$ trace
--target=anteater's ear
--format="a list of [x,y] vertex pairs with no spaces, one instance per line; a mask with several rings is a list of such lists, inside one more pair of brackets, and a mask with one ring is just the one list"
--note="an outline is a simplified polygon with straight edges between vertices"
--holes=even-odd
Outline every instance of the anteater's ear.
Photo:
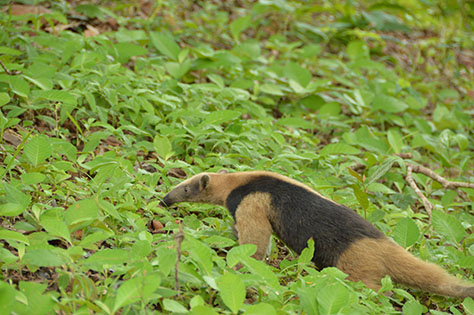
[[202,175],[199,181],[200,185],[200,189],[202,190],[206,188],[208,186],[210,179],[209,175],[205,174],[203,175]]
[[228,172],[228,170],[226,169],[222,169],[218,171],[218,174],[227,174]]

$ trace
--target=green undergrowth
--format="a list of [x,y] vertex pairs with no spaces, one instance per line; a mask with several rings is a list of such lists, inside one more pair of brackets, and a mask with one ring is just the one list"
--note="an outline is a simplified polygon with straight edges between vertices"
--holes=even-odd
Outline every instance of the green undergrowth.
[[254,245],[239,246],[232,232],[232,219],[224,208],[208,205],[184,204],[170,210],[158,206],[161,197],[186,176],[226,168],[232,171],[271,170],[304,182],[331,199],[352,208],[417,257],[439,264],[457,277],[474,281],[473,188],[448,188],[425,174],[413,172],[413,181],[433,206],[432,217],[406,179],[407,165],[422,165],[450,181],[473,182],[474,35],[474,6],[466,1],[257,1],[220,2],[216,1],[121,1],[79,2],[23,0],[33,12],[4,0],[0,15],[0,60],[6,69],[0,70],[0,314],[102,313],[283,314],[457,314],[474,313],[474,300],[442,297],[393,284],[387,276],[379,293],[343,279],[347,276],[334,267],[318,271],[310,263],[313,252],[312,242],[299,257],[274,238],[271,255],[265,263],[252,259]]

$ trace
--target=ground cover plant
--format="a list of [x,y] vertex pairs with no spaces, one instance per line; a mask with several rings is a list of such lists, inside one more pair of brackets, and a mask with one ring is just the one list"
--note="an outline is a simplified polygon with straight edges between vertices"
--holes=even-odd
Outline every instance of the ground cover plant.
[[286,0],[237,1],[1,1],[0,22],[0,313],[5,314],[96,313],[289,314],[423,314],[474,313],[474,300],[442,297],[392,284],[387,277],[379,294],[358,283],[344,281],[345,275],[334,267],[318,271],[311,264],[312,242],[299,257],[274,238],[271,257],[265,263],[250,258],[255,248],[251,245],[239,246],[232,232],[232,220],[224,208],[207,205],[184,204],[170,210],[158,206],[161,197],[186,176],[206,171],[272,170],[304,182],[331,199],[352,208],[416,256],[438,264],[456,276],[474,281],[473,145],[474,71],[474,5],[467,1],[292,1]]

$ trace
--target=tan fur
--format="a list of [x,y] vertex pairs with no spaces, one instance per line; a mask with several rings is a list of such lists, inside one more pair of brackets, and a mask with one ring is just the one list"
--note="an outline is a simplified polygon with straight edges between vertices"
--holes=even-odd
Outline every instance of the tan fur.
[[257,245],[257,251],[254,255],[254,258],[259,259],[264,259],[267,253],[273,230],[267,215],[269,210],[270,201],[270,197],[268,193],[254,193],[244,198],[238,207],[235,214],[236,223],[235,226],[238,236],[239,244],[253,244]]
[[472,296],[474,292],[468,284],[450,275],[440,267],[431,263],[423,261],[412,255],[400,246],[387,238],[383,239],[367,239],[355,241],[340,257],[338,261],[337,267],[349,275],[348,279],[354,281],[361,281],[374,290],[380,289],[380,281],[385,275],[389,275],[395,282],[418,288],[443,295],[463,297]]

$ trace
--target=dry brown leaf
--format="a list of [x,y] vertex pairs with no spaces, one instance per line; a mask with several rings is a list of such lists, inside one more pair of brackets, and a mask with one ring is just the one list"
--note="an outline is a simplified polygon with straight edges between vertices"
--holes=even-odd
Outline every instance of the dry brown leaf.
[[84,36],[87,37],[91,37],[96,36],[100,34],[99,30],[94,27],[90,25],[87,25],[86,28],[86,30],[84,30]]
[[3,135],[3,140],[12,145],[15,147],[16,147],[21,143],[22,139],[21,135],[10,129],[6,129]]
[[43,14],[52,13],[52,11],[42,6],[27,5],[17,4],[12,4],[10,8],[11,15],[20,16],[18,15],[37,14]]
[[185,172],[182,169],[178,168],[172,168],[168,171],[167,176],[169,177],[173,177],[183,179],[187,177]]

